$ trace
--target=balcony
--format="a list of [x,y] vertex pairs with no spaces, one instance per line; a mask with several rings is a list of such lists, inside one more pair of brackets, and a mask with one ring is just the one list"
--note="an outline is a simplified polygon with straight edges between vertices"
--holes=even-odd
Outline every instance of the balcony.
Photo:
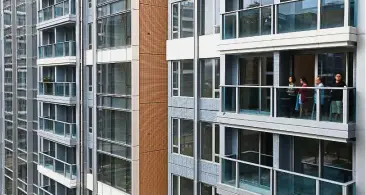
[[357,39],[356,23],[357,12],[357,8],[353,0],[344,0],[328,2],[324,2],[320,0],[305,0],[301,1],[282,2],[277,4],[253,5],[243,9],[227,12],[222,15],[222,27],[221,41],[218,49],[223,52],[232,52],[236,51],[241,53],[260,50],[262,51],[279,50],[289,49],[293,47],[316,48],[325,47],[326,44],[341,44],[345,46],[354,46]]
[[[225,194],[229,192],[236,194],[243,194],[239,192],[250,192],[263,195],[269,195],[276,194],[280,195],[291,194],[336,194],[351,195],[355,194],[355,181],[351,181],[346,183],[342,183],[326,179],[303,174],[279,169],[267,166],[251,163],[244,161],[233,159],[229,156],[221,157],[221,181],[218,186],[218,194]],[[333,167],[329,167],[329,169],[334,169]]]
[[77,165],[75,164],[70,164],[66,162],[60,160],[52,156],[56,156],[54,151],[47,151],[49,152],[45,152],[39,153],[39,162],[38,169],[40,173],[70,188],[76,186],[76,175]]
[[75,5],[75,1],[73,0],[68,0],[46,7],[45,7],[38,11],[38,28],[43,28],[49,26],[53,26],[57,24],[62,24],[66,23],[75,22],[75,16],[76,12]]
[[75,97],[76,95],[76,83],[74,82],[43,82],[39,83],[39,94],[42,95],[58,96],[65,97]]
[[[269,130],[274,133],[285,134],[296,134],[300,136],[320,136],[324,138],[329,138],[343,142],[355,136],[354,132],[355,128],[355,109],[356,104],[355,95],[355,88],[351,87],[338,88],[328,87],[305,87],[307,88],[295,87],[291,88],[287,87],[259,86],[226,85],[221,87],[222,96],[221,111],[218,116],[218,120],[223,124],[237,125]],[[297,91],[302,89],[306,97],[302,106],[297,100]],[[342,100],[334,100],[332,94],[338,94],[337,96],[342,98]]]
[[76,83],[74,82],[40,82],[39,85],[39,93],[38,97],[41,101],[45,101],[58,103],[67,104],[75,104],[76,102]]
[[39,47],[39,59],[51,58],[64,57],[72,56],[76,56],[76,45],[75,41],[70,41],[66,42],[60,42],[55,44],[45,45]]
[[[76,133],[76,124],[74,123],[70,123],[62,121],[57,121],[57,120],[46,117],[40,117],[39,120],[39,130],[44,132],[40,132],[41,135],[48,138],[53,137],[53,139],[50,139],[58,142],[61,142],[67,145],[75,145]],[[46,132],[49,135],[45,135]],[[55,138],[54,135],[58,135]]]

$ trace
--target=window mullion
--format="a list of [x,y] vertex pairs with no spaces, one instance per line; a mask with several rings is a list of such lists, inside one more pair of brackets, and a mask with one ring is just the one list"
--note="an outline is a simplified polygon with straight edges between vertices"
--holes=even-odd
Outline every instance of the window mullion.
[[180,154],[180,147],[181,133],[181,120],[179,119],[177,119],[178,123],[178,154]]
[[211,128],[212,134],[211,132],[212,138],[211,136],[212,142],[212,149],[211,147],[212,155],[212,161],[215,162],[216,153],[215,152],[215,143],[216,145],[215,140],[215,125],[214,123],[210,126],[212,126]]

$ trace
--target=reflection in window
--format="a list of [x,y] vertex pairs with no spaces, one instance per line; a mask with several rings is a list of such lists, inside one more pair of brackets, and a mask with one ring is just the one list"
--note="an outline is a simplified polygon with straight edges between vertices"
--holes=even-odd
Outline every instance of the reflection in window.
[[193,1],[189,0],[185,0],[187,1],[183,1],[173,4],[172,5],[172,15],[171,13],[172,19],[172,27],[173,25],[172,32],[172,37],[173,39],[178,38],[193,37],[194,27],[194,6]]
[[127,46],[131,44],[131,20],[130,5],[129,1],[118,1],[113,3],[101,6],[97,8],[97,16],[98,14],[97,25],[98,47],[99,49],[103,48],[107,48],[123,46]]
[[120,111],[103,109],[98,109],[98,117],[97,115],[98,121],[98,138],[101,138],[126,144],[130,144],[131,142],[131,113],[129,112]]
[[352,143],[344,143],[328,141],[324,141],[323,170],[323,178],[332,180],[344,183],[352,180],[353,176],[353,164],[352,153],[353,155],[352,147]]
[[182,96],[193,97],[194,78],[193,61],[194,60],[183,60],[179,61],[173,61],[172,64],[172,95],[175,96]]
[[100,153],[98,153],[97,162],[97,170],[98,175],[97,177],[98,181],[102,182],[125,192],[130,193],[131,191],[131,162],[126,160],[121,159],[104,154]]
[[194,139],[193,128],[193,122],[192,120],[178,119],[172,119],[172,125],[171,129],[172,133],[172,149],[173,153],[176,153],[193,157]]
[[327,28],[340,27],[344,26],[344,1],[334,0],[321,0],[321,27],[322,29]]
[[220,7],[219,0],[201,0],[201,6],[200,4],[201,14],[201,18],[200,16],[201,23],[201,27],[200,34],[203,35],[207,35],[217,33],[219,33],[219,25]]
[[201,60],[201,97],[210,98],[219,98],[219,93],[220,73],[220,63],[219,59],[203,59],[205,60]]
[[219,156],[219,134],[218,136],[219,130],[219,125],[214,124],[206,122],[201,122],[200,125],[200,129],[201,133],[200,138],[201,136],[201,159],[205,160],[218,162]]

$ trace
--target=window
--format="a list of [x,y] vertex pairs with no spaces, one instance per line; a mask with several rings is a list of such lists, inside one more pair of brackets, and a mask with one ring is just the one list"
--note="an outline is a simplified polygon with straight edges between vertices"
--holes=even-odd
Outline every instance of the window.
[[220,33],[219,27],[220,15],[220,4],[219,0],[202,0],[200,1],[201,5],[200,4],[201,12],[201,25],[200,23],[201,29],[200,34],[203,35],[213,34],[216,33]]
[[131,101],[130,97],[131,93],[131,63],[117,63],[115,64],[97,64],[97,105],[99,106],[106,107],[110,108],[110,107],[122,109],[131,109]]
[[120,111],[104,109],[98,109],[97,114],[97,120],[98,118],[97,125],[97,134],[98,138],[102,138],[104,140],[109,140],[120,143],[129,145],[131,142],[131,113],[129,112]]
[[92,6],[92,0],[88,0],[88,7],[91,8]]
[[182,38],[189,37],[193,37],[194,27],[194,6],[193,1],[189,0],[185,1],[183,1],[176,3],[172,4],[172,39]]
[[92,173],[93,171],[92,172],[93,168],[92,169],[93,165],[93,153],[92,149],[89,148],[88,151],[88,163],[89,167],[88,165],[89,171],[89,173]]
[[98,169],[98,173],[97,177],[98,181],[105,183],[125,192],[130,193],[131,191],[131,162],[126,160],[121,159],[104,154],[100,153],[98,153],[97,163]]
[[340,27],[344,26],[344,1],[334,0],[321,0],[321,28],[329,28]]
[[[89,23],[88,26],[88,49],[92,49],[92,38],[93,40],[92,35],[93,35],[92,32],[92,23]],[[91,1],[90,0],[89,1],[89,7],[91,3]]]
[[201,122],[200,125],[200,129],[201,133],[200,138],[201,136],[201,159],[211,161],[215,161],[213,162],[219,163],[219,147],[220,149],[219,142],[219,125],[206,122]]
[[172,149],[173,153],[176,153],[193,157],[194,139],[194,133],[193,135],[194,129],[193,122],[192,120],[178,119],[172,119],[172,136],[173,134],[172,141],[173,144]]
[[182,96],[193,97],[194,83],[194,75],[193,64],[193,60],[183,60],[181,61],[173,61],[172,64],[172,95],[175,96]]
[[193,195],[194,193],[193,188],[194,190],[194,187],[193,180],[178,176],[174,175],[172,175],[172,195]]
[[92,66],[87,66],[88,74],[88,83],[89,87],[88,87],[90,92],[93,91],[93,75]]
[[93,118],[93,114],[92,109],[94,108],[90,107],[88,109],[88,116],[89,120],[88,123],[89,129],[89,133],[92,133],[93,131],[93,127],[92,129],[93,123],[92,125]]
[[220,60],[218,59],[203,59],[205,60],[201,60],[200,65],[201,63],[201,97],[210,98],[219,98],[219,94],[220,88],[219,90],[220,76]]
[[18,130],[18,148],[22,150],[27,151],[27,131],[26,131],[19,129]]
[[131,45],[131,21],[130,4],[130,0],[123,0],[101,6],[97,8],[97,13],[98,17],[97,22],[98,49],[115,47],[126,46]]

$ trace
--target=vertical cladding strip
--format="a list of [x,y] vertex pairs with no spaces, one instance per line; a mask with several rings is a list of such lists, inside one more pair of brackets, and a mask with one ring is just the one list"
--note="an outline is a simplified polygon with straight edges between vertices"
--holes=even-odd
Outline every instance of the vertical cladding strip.
[[[18,154],[17,145],[18,142],[17,137],[18,137],[17,132],[17,109],[18,111],[16,98],[17,94],[16,85],[17,87],[17,68],[15,51],[17,51],[16,38],[16,36],[12,36],[12,85],[13,83],[12,90],[12,110],[13,132],[12,136],[13,138],[13,146],[12,144],[13,152],[13,186],[12,193],[16,192],[17,186],[17,179],[18,171],[17,158]],[[16,33],[17,28],[16,19],[16,0],[11,0],[11,14],[12,34]]]
[[198,84],[200,80],[199,57],[199,42],[200,16],[199,1],[194,1],[194,195],[199,194],[199,184],[198,186],[199,180],[199,159],[200,153],[199,132],[198,134],[199,128],[199,101],[200,93],[199,86]]
[[139,159],[139,194],[144,195],[155,195],[168,194],[168,172],[167,141],[167,120],[168,104],[167,106],[168,92],[167,84],[168,78],[166,56],[167,22],[168,1],[164,0],[151,1],[147,0],[141,0],[139,6],[139,81]]
[[[1,70],[0,71],[0,113],[0,129],[5,129],[4,124],[4,86],[3,88],[4,82],[4,52],[3,54],[4,48],[4,44],[3,40],[4,34],[3,15],[3,1],[1,1],[0,4],[0,11],[2,14],[0,14],[0,38],[0,66]],[[0,193],[4,195],[4,171],[5,159],[5,155],[1,155],[0,158]],[[1,154],[5,154],[4,143],[5,131],[0,131],[0,150]]]
[[92,82],[93,104],[92,113],[93,122],[92,126],[93,130],[92,139],[93,137],[92,147],[93,145],[92,152],[92,157],[93,163],[92,161],[93,182],[93,195],[97,195],[98,190],[97,173],[97,132],[97,106],[96,108],[97,102],[96,98],[97,84],[97,66],[96,68],[97,60],[97,21],[96,23],[97,11],[96,7],[97,5],[97,0],[92,0],[92,10],[93,14],[92,21],[92,37],[93,35],[92,42],[92,53],[93,58],[92,71]]
[[357,3],[357,16],[358,20],[357,29],[358,33],[356,62],[357,66],[356,77],[356,97],[357,101],[356,114],[356,136],[357,140],[355,144],[356,148],[355,156],[356,160],[355,167],[356,173],[355,171],[356,185],[356,194],[366,194],[365,181],[365,177],[366,173],[365,164],[366,149],[365,145],[366,137],[365,126],[366,116],[365,112],[366,96],[366,90],[365,85],[366,81],[365,79],[366,69],[364,65],[366,56],[366,38],[365,34],[366,30],[366,2],[358,0]]

